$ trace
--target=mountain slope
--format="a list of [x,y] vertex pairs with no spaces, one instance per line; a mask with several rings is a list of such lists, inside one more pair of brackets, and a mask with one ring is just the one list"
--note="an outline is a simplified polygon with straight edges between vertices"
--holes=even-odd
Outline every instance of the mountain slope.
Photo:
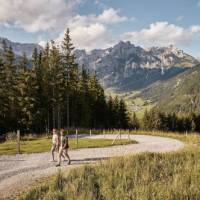
[[200,65],[197,66],[167,81],[157,82],[141,92],[137,97],[138,97],[146,101],[154,102],[158,105],[155,106],[159,108],[163,111],[170,112],[178,112],[182,113],[191,112],[200,112]]
[[3,41],[5,41],[7,46],[11,46],[16,56],[22,56],[25,52],[26,54],[26,55],[29,59],[31,58],[33,49],[36,48],[40,51],[41,49],[42,51],[42,47],[40,45],[32,43],[19,43],[13,42],[5,38],[1,38],[0,36],[0,53],[3,49]]
[[111,89],[118,92],[126,92],[134,90],[138,90],[142,89],[159,80],[166,80],[177,75],[178,74],[183,72],[189,68],[194,66],[199,63],[195,58],[172,46],[168,47],[164,47],[160,48],[156,47],[145,49],[135,46],[129,42],[120,42],[113,47],[103,50],[94,50],[88,53],[84,50],[76,50],[75,53],[77,60],[78,64],[83,64],[90,70],[95,70],[98,76],[104,85],[106,89]]

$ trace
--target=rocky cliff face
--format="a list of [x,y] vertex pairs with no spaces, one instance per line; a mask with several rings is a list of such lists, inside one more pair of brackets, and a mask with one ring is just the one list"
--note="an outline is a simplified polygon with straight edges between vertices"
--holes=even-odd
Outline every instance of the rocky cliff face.
[[114,90],[121,91],[127,91],[141,89],[156,81],[170,78],[198,64],[199,63],[195,58],[172,46],[168,47],[161,47],[163,48],[153,47],[148,49],[144,49],[140,47],[135,46],[129,42],[120,42],[113,47],[103,50],[94,50],[88,53],[84,50],[76,50],[75,54],[77,58],[77,62],[80,64],[84,64],[89,70],[95,70],[98,76],[103,84],[105,88],[110,88]]

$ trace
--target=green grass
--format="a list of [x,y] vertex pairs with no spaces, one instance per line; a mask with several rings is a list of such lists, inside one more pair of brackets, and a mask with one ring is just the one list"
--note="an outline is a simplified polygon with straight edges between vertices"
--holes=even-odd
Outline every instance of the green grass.
[[[21,153],[34,153],[45,152],[50,151],[51,147],[51,138],[45,137],[40,137],[42,138],[38,138],[32,139],[34,138],[22,140],[20,144],[21,149]],[[111,139],[95,139],[81,138],[80,140],[79,138],[78,148],[89,148],[100,147],[113,146],[112,143],[113,140]],[[5,155],[16,154],[16,141],[7,141],[7,142],[0,144],[0,155]],[[123,139],[121,141],[119,140],[115,140],[117,141],[113,144],[116,145],[120,145],[137,143],[137,142],[133,140]],[[77,148],[77,144],[76,139],[69,139],[69,143],[70,149],[75,149]]]
[[[134,131],[136,130],[132,131],[131,130],[130,134],[139,135],[150,135],[154,136],[167,137],[175,139],[177,139],[186,143],[186,144],[198,146],[200,147],[200,134],[198,133],[189,133],[186,135],[185,133],[171,132],[167,132],[153,131],[151,132],[142,130],[138,130]],[[125,134],[127,133],[125,132],[124,132]],[[122,133],[123,135],[123,132]]]
[[[197,144],[200,140],[200,136],[194,134],[186,136],[182,135],[160,133],[161,136],[166,136],[179,139],[188,143],[188,145],[181,151],[169,153],[143,153],[128,157],[114,158],[94,166],[87,165],[80,168],[71,170],[69,175],[59,173],[49,181],[37,187],[32,189],[20,199],[26,200],[30,200],[43,199],[41,200],[59,199],[66,200],[64,199],[89,200],[97,199],[102,200],[108,200],[112,199],[119,200],[126,200],[130,199],[139,200],[196,200],[200,199],[200,148]],[[148,133],[153,135],[160,135],[157,133]]]

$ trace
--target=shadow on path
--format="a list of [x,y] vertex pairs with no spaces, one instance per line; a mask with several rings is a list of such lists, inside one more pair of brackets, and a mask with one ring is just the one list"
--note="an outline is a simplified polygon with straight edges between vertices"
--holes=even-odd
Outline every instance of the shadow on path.
[[99,161],[108,159],[110,157],[102,157],[98,158],[91,158],[77,159],[72,159],[71,162],[79,162],[92,161]]

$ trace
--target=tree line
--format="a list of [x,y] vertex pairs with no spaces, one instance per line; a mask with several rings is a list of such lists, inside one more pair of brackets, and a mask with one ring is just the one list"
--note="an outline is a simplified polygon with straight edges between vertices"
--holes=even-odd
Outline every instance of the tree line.
[[153,130],[177,132],[200,132],[200,114],[194,113],[181,114],[171,113],[162,112],[156,109],[152,109],[149,111],[146,110],[142,119],[140,120],[139,121],[135,114],[133,118],[132,119],[132,124],[133,128],[147,130],[153,131]]
[[80,66],[76,63],[76,59],[74,53],[74,47],[70,35],[69,29],[67,29],[61,46],[57,46],[53,41],[47,44],[43,51],[39,51],[35,48],[32,55],[31,65],[25,54],[17,60],[11,47],[8,47],[3,41],[3,54],[0,59],[0,134],[19,129],[24,132],[33,132],[38,133],[48,131],[54,128],[84,127],[89,128],[127,128],[129,120],[125,104],[123,100],[117,97],[113,98],[112,97],[106,98],[104,91],[99,82],[95,72],[89,72],[85,66]]

